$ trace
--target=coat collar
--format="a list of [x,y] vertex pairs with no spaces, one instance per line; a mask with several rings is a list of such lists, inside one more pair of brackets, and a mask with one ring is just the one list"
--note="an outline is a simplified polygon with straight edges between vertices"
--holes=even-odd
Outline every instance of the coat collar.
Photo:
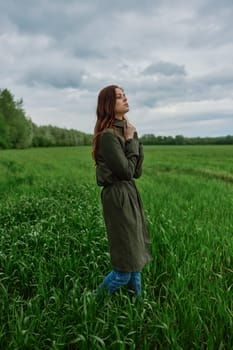
[[113,126],[120,127],[120,128],[124,128],[125,124],[125,120],[121,120],[115,119],[113,123]]

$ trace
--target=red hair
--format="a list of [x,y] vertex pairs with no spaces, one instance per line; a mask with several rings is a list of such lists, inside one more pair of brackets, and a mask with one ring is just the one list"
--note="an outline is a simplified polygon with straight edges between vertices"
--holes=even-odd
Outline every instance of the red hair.
[[98,144],[98,138],[101,132],[109,128],[111,128],[115,118],[115,112],[116,94],[115,89],[120,87],[116,85],[111,85],[104,88],[99,92],[96,112],[97,118],[97,119],[94,130],[93,144],[92,155],[94,160],[96,161],[97,148]]

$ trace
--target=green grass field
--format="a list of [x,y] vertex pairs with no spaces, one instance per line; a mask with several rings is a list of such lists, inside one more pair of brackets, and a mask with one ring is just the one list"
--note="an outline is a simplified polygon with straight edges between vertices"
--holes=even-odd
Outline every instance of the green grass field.
[[95,168],[92,161],[89,147],[16,150],[0,151],[0,315],[1,319],[0,349],[28,349],[32,350],[53,349],[109,350],[202,349],[233,349],[233,157],[233,146],[177,146],[149,147],[145,149],[144,174],[137,182],[144,205],[151,233],[153,261],[143,269],[144,301],[139,304],[131,303],[124,289],[101,306],[96,305],[92,292],[111,268],[100,203],[100,190],[95,183]]

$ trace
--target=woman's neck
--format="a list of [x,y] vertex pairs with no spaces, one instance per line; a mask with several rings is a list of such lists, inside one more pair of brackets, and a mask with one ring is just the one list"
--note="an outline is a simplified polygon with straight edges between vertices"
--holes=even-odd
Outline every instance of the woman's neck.
[[120,120],[124,120],[124,116],[122,115],[115,115],[115,119]]

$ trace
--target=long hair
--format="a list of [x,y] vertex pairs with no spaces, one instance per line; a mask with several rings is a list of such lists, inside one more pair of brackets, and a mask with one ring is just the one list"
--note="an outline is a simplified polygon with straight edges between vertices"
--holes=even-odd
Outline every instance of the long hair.
[[96,111],[97,119],[94,130],[93,144],[92,153],[93,159],[96,161],[97,148],[98,144],[98,138],[100,134],[102,131],[112,127],[113,122],[115,118],[115,110],[116,96],[115,89],[120,87],[116,85],[111,85],[104,88],[99,92]]

